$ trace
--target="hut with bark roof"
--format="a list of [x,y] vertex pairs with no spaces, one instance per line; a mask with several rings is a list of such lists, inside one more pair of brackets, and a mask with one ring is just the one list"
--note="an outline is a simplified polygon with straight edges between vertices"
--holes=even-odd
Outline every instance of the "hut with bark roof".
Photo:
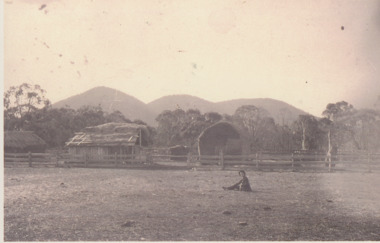
[[74,137],[65,142],[70,154],[81,155],[86,155],[92,157],[99,157],[103,155],[126,154],[138,154],[141,148],[148,145],[149,131],[146,126],[132,123],[108,123],[102,125],[84,128],[81,132],[76,133]]
[[218,155],[222,149],[225,154],[234,155],[242,153],[242,143],[240,137],[241,137],[238,129],[232,124],[225,121],[221,121],[214,124],[207,128],[202,132],[198,138],[198,151],[199,155]]
[[4,134],[4,152],[13,153],[25,153],[29,152],[36,153],[44,153],[47,146],[46,142],[41,138],[34,133],[35,132],[27,131],[5,131]]

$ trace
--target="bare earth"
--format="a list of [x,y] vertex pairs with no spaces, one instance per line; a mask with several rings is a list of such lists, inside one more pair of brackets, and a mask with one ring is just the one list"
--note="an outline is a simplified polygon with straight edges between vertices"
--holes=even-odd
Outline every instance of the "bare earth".
[[376,173],[321,173],[263,172],[247,171],[254,193],[221,190],[223,186],[228,186],[240,180],[236,171],[139,170],[115,169],[54,168],[5,168],[4,185],[4,193],[5,241],[107,241],[148,240],[152,241],[167,240],[204,240],[372,240],[380,240],[380,175]]

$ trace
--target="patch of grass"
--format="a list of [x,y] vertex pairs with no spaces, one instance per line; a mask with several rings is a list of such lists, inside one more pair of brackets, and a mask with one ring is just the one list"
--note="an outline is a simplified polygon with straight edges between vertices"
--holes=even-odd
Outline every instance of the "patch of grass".
[[379,217],[380,207],[378,203],[380,192],[370,185],[378,185],[379,181],[377,174],[345,174],[274,172],[270,173],[247,171],[254,192],[223,191],[222,187],[235,183],[239,178],[236,171],[202,171],[99,169],[71,168],[5,168],[5,210],[5,241],[114,241],[145,240],[155,241],[166,240],[235,240],[380,240],[379,229],[380,221]]

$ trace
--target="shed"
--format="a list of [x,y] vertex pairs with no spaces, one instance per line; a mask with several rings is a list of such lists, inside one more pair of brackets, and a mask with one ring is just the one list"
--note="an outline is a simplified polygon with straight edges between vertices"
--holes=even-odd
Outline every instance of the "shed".
[[13,153],[25,153],[29,152],[38,153],[44,153],[47,146],[46,142],[41,138],[34,133],[35,132],[27,131],[5,131],[4,134],[4,152]]
[[74,137],[69,140],[66,145],[69,149],[69,154],[83,155],[83,154],[96,157],[104,155],[125,154],[137,154],[142,147],[148,145],[149,130],[146,126],[132,123],[108,123],[102,125],[84,128],[81,132],[76,133]]
[[198,138],[198,151],[199,155],[218,155],[221,149],[226,154],[231,154],[229,155],[238,154],[242,154],[242,143],[240,139],[240,135],[237,128],[232,124],[225,121],[221,121],[214,124],[207,128],[202,132]]

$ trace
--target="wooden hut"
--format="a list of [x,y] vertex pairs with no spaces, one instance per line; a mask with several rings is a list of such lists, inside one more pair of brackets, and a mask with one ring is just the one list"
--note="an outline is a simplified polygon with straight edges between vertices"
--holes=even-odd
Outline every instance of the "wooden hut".
[[225,154],[231,154],[229,155],[238,154],[242,154],[242,143],[240,139],[240,135],[237,128],[229,122],[222,121],[214,124],[203,131],[198,138],[198,151],[199,155],[218,155],[222,149]]
[[149,132],[146,126],[129,123],[109,123],[97,126],[88,127],[77,133],[66,144],[70,154],[81,155],[86,155],[90,157],[100,157],[103,155],[126,154],[138,154],[142,146],[147,146],[148,142]]
[[47,146],[46,142],[34,133],[29,131],[5,131],[4,134],[4,152],[13,153],[25,153],[29,152],[36,153],[44,153]]

